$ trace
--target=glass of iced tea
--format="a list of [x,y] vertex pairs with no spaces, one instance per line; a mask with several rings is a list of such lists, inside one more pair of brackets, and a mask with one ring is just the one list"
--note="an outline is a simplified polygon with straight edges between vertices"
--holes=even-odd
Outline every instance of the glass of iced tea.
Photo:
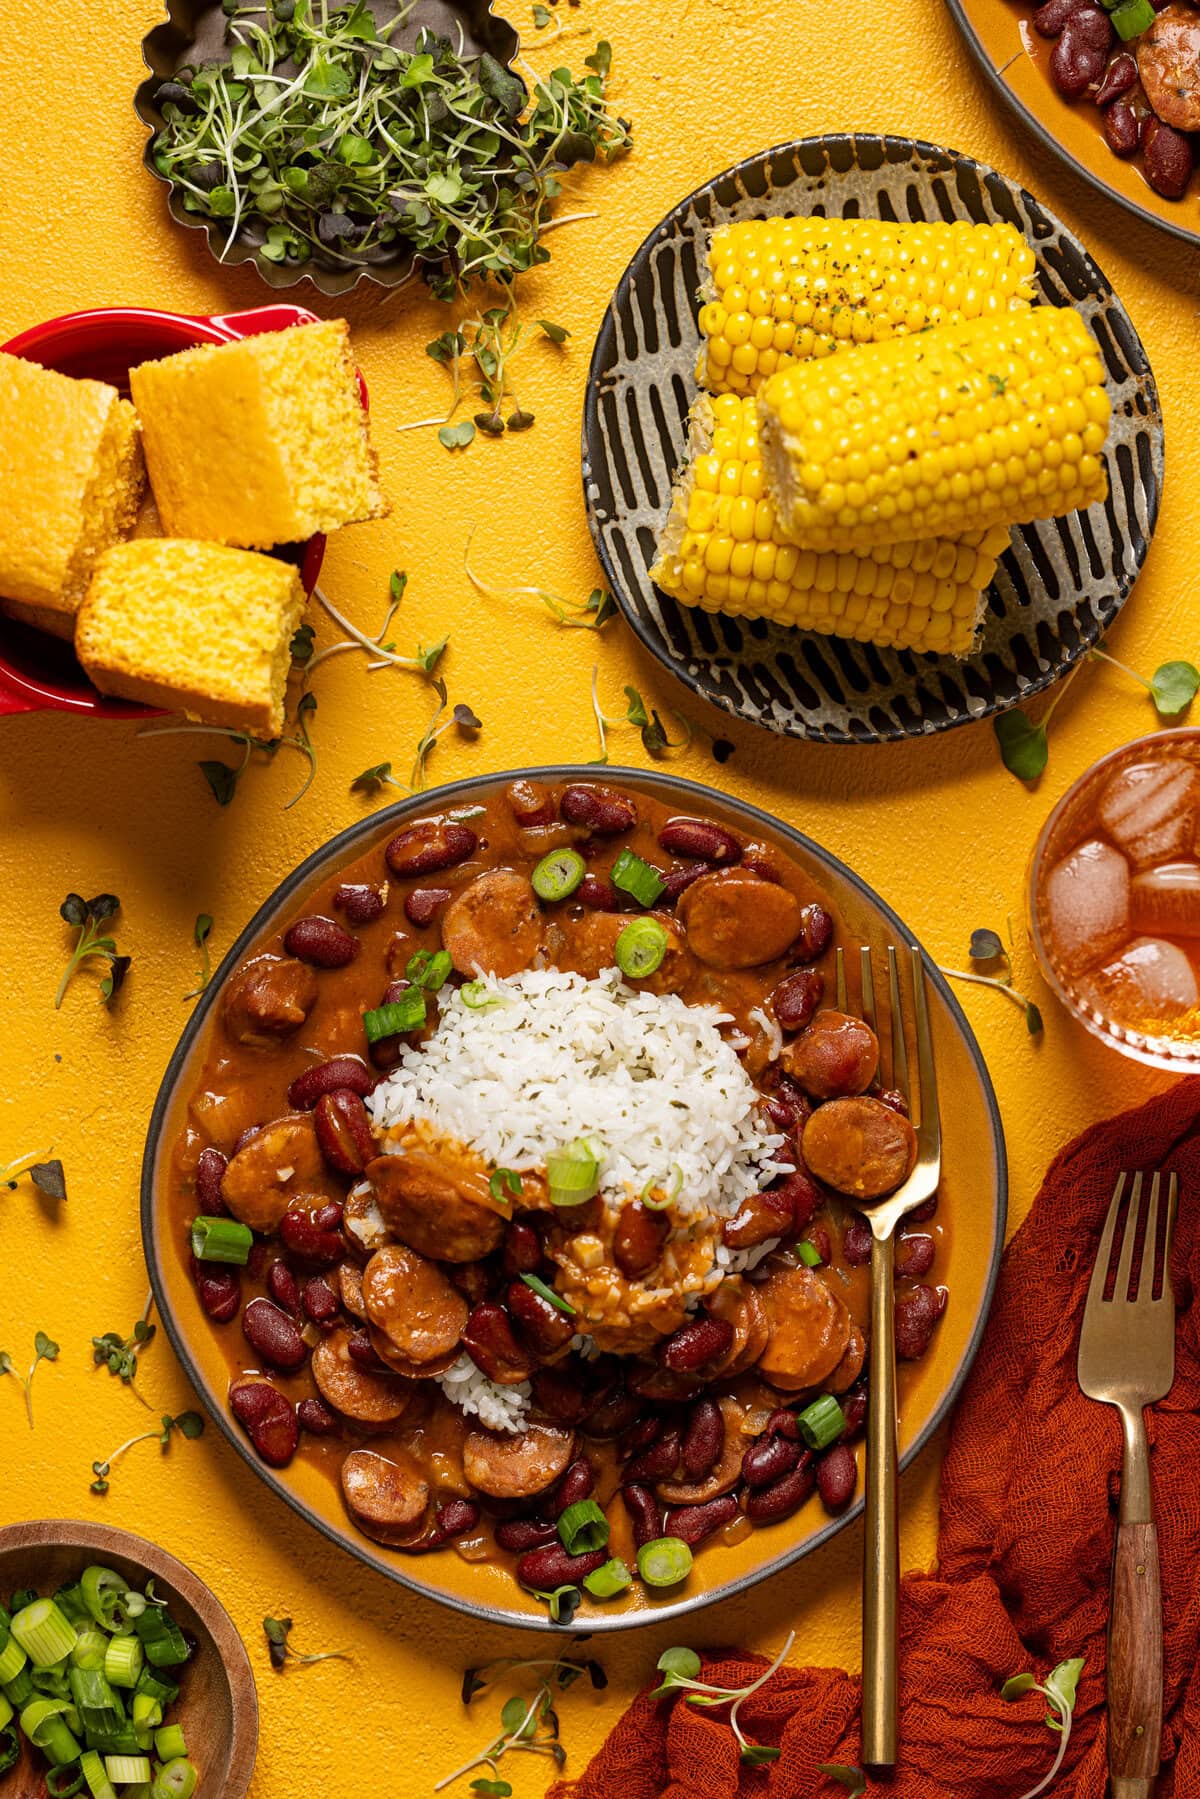
[[1097,1037],[1142,1062],[1183,1072],[1200,1071],[1200,729],[1155,732],[1108,754],[1087,771],[1058,803],[1039,836],[1030,868],[1030,930],[1043,972],[1060,999]]

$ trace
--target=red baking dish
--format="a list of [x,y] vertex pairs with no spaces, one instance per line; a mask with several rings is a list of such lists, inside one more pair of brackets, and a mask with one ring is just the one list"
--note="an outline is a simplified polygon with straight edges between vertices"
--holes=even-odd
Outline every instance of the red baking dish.
[[[29,329],[0,346],[5,351],[70,375],[107,380],[127,395],[129,367],[204,343],[221,344],[256,334],[316,322],[314,313],[295,305],[277,304],[225,316],[191,316],[133,307],[93,309],[62,316]],[[100,695],[84,675],[67,643],[0,616],[0,714],[56,709],[108,718],[155,716],[149,708]],[[317,580],[325,550],[325,537],[317,536],[288,553],[296,558],[305,589],[310,593]]]

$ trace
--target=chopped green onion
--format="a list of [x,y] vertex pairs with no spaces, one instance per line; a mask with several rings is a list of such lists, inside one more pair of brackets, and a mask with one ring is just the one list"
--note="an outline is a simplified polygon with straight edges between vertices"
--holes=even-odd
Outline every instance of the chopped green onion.
[[468,1008],[474,1011],[487,1011],[507,1003],[504,996],[495,992],[482,980],[476,980],[464,984],[459,990],[459,996]]
[[153,1672],[148,1668],[144,1668],[138,1680],[135,1691],[140,1694],[147,1694],[156,1699],[165,1706],[171,1704],[178,1698],[180,1689],[178,1685]]
[[[670,1177],[665,1185],[656,1182],[653,1178],[646,1183],[640,1194],[640,1202],[647,1209],[654,1211],[667,1209],[680,1194],[683,1184],[683,1172],[679,1164],[672,1164]],[[653,1197],[657,1193],[662,1193],[662,1198]]]
[[150,1780],[152,1770],[150,1757],[137,1755],[105,1755],[105,1768],[110,1780],[116,1784],[127,1785]]
[[630,895],[644,908],[654,904],[666,889],[666,884],[656,869],[626,848],[617,858],[610,872],[610,878],[614,886]]
[[621,1558],[613,1558],[583,1578],[583,1584],[587,1591],[597,1598],[604,1599],[613,1597],[632,1586],[633,1576],[626,1563]]
[[506,1194],[516,1197],[521,1195],[523,1189],[521,1177],[515,1171],[505,1168],[497,1168],[489,1178],[489,1189],[491,1196],[497,1203],[505,1205],[509,1203]]
[[0,1654],[0,1685],[5,1687],[17,1677],[25,1667],[28,1657],[15,1637],[11,1637],[5,1648]]
[[840,1437],[846,1427],[845,1415],[837,1399],[832,1394],[822,1394],[797,1415],[797,1423],[804,1442],[813,1450],[821,1450],[828,1447]]
[[644,917],[633,920],[625,926],[617,938],[613,954],[618,967],[629,979],[639,980],[647,978],[657,970],[663,961],[669,942],[667,930],[661,922],[654,918]]
[[141,1643],[136,1636],[122,1636],[110,1640],[105,1656],[104,1669],[107,1678],[113,1685],[128,1689],[136,1686],[143,1665],[144,1657]]
[[811,1241],[803,1240],[796,1244],[795,1251],[801,1263],[808,1267],[813,1268],[823,1265],[823,1259],[815,1245]]
[[9,1724],[14,1715],[14,1706],[0,1694],[0,1733]]
[[692,1568],[693,1560],[691,1549],[681,1538],[664,1536],[642,1545],[637,1551],[638,1572],[648,1587],[671,1587],[686,1578]]
[[0,1604],[0,1653],[6,1648],[11,1634],[11,1617],[8,1611]]
[[609,1536],[609,1524],[602,1509],[594,1499],[587,1498],[566,1507],[557,1520],[559,1539],[570,1556],[593,1552],[606,1546]]
[[552,903],[565,899],[579,887],[586,872],[586,864],[580,852],[565,846],[550,852],[537,863],[530,878],[535,892],[541,900]]
[[35,1690],[29,1669],[24,1665],[13,1678],[2,1683],[5,1697],[19,1711],[34,1695]]
[[83,1790],[84,1780],[82,1772],[73,1764],[68,1764],[48,1770],[45,1779],[46,1792],[50,1799],[71,1799]]
[[103,1667],[106,1653],[111,1639],[108,1634],[90,1624],[80,1630],[70,1656],[71,1663],[77,1668],[94,1668]]
[[131,1706],[131,1721],[136,1732],[155,1728],[163,1723],[163,1708],[161,1702],[147,1693],[136,1692],[132,1695]]
[[163,1763],[187,1756],[187,1749],[185,1735],[183,1729],[177,1724],[164,1727],[156,1731],[154,1739],[155,1753]]
[[114,1570],[93,1564],[84,1570],[80,1583],[84,1603],[95,1622],[102,1628],[114,1634],[126,1627],[129,1615],[126,1606],[127,1584]]
[[64,1721],[62,1714],[69,1709],[68,1702],[56,1699],[35,1698],[26,1705],[20,1714],[21,1730],[47,1757],[54,1765],[63,1765],[78,1760],[81,1748]]
[[117,1799],[100,1756],[93,1750],[87,1749],[80,1759],[81,1769],[93,1799]]
[[561,1296],[546,1282],[535,1274],[523,1273],[519,1276],[523,1283],[542,1298],[564,1313],[573,1316],[576,1312],[576,1308]]
[[147,1661],[156,1668],[176,1665],[187,1660],[190,1652],[185,1638],[169,1614],[158,1608],[148,1608],[135,1621],[135,1630],[141,1641]]
[[45,1598],[36,1600],[12,1616],[11,1635],[25,1651],[34,1668],[49,1668],[62,1661],[69,1655],[76,1642],[77,1632],[61,1611],[53,1599]]
[[126,1723],[123,1705],[101,1669],[72,1668],[69,1675],[70,1690],[85,1733],[89,1739],[97,1735],[109,1736],[121,1730]]
[[417,988],[436,993],[443,985],[454,968],[450,954],[444,950],[434,951],[423,949],[414,953],[406,965],[405,976]]
[[1120,37],[1127,41],[1140,35],[1152,26],[1156,15],[1150,0],[1123,0],[1122,4],[1115,6],[1110,15],[1113,26]]
[[600,1162],[606,1152],[605,1147],[597,1137],[579,1137],[560,1151],[551,1152],[547,1157],[546,1164],[551,1202],[558,1206],[574,1206],[592,1198],[598,1190]]
[[80,1629],[90,1623],[90,1615],[84,1602],[80,1585],[77,1582],[61,1588],[55,1593],[54,1597],[64,1615]]
[[427,1016],[425,995],[422,989],[414,986],[405,990],[398,999],[363,1013],[363,1025],[369,1043],[373,1044],[385,1038],[410,1032],[424,1025]]
[[196,1260],[243,1266],[247,1264],[253,1245],[253,1233],[250,1227],[236,1220],[217,1216],[199,1215],[193,1219],[191,1229],[191,1247]]
[[196,1788],[198,1779],[197,1770],[188,1759],[175,1759],[161,1768],[155,1778],[152,1788],[153,1799],[190,1799]]
[[68,1664],[61,1662],[49,1668],[37,1669],[30,1666],[29,1672],[33,1689],[37,1694],[69,1701],[71,1697],[67,1676]]

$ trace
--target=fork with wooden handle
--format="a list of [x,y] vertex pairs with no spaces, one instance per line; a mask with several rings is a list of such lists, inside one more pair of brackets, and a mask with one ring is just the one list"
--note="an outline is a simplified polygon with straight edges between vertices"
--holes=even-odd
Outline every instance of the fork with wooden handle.
[[1124,1435],[1119,1519],[1114,1552],[1107,1659],[1108,1758],[1112,1799],[1150,1799],[1159,1768],[1162,1712],[1162,1625],[1157,1534],[1153,1520],[1148,1447],[1142,1408],[1168,1393],[1174,1377],[1175,1306],[1168,1267],[1177,1203],[1177,1176],[1153,1173],[1142,1230],[1144,1178],[1140,1173],[1118,1175],[1087,1295],[1078,1355],[1078,1380],[1084,1395],[1120,1410]]
[[[934,1196],[940,1176],[941,1140],[932,1040],[926,1001],[924,961],[917,945],[910,946],[918,1085],[911,1090],[897,949],[887,946],[890,1039],[889,1080],[908,1103],[917,1138],[917,1158],[910,1175],[895,1193],[864,1210],[873,1232],[871,1275],[871,1380],[867,1420],[863,1624],[862,1756],[865,1764],[877,1767],[893,1766],[897,1753],[899,1533],[898,1514],[898,1420],[894,1323],[894,1231],[905,1214]],[[870,948],[860,947],[861,1014],[866,1023],[877,1029],[873,968]],[[837,996],[839,1009],[846,1011],[848,1002],[843,951],[837,951]]]

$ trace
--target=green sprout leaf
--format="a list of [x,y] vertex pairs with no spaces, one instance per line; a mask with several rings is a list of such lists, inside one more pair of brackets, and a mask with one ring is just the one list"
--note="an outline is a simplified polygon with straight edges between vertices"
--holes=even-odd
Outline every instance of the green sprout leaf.
[[290,641],[290,660],[299,667],[305,667],[313,657],[315,634],[314,627],[310,624],[306,623],[298,627]]
[[536,29],[544,29],[551,23],[552,15],[545,5],[535,4],[532,9],[532,17]]
[[1001,1698],[1007,1702],[1011,1702],[1034,1688],[1036,1684],[1036,1678],[1033,1673],[1027,1671],[1011,1677],[1005,1682],[1001,1689]]
[[450,450],[463,449],[472,442],[476,433],[476,426],[470,419],[455,425],[445,425],[439,429],[438,437],[443,446]]
[[688,1679],[699,1678],[702,1664],[699,1655],[690,1647],[673,1647],[663,1652],[656,1664],[657,1669],[665,1673]]
[[208,987],[212,973],[209,940],[214,922],[212,916],[206,913],[199,913],[195,920],[193,930],[193,940],[201,955],[200,965],[196,972],[196,986],[183,996],[185,1003],[199,996]]
[[67,1194],[63,1164],[60,1159],[53,1159],[43,1163],[34,1163],[29,1166],[28,1173],[33,1185],[47,1197],[59,1201],[67,1201]]
[[567,328],[547,320],[538,318],[536,322],[542,331],[556,346],[565,343],[571,334]]
[[43,1331],[37,1330],[34,1340],[34,1356],[27,1373],[23,1378],[19,1376],[11,1356],[8,1352],[0,1352],[0,1376],[11,1375],[22,1385],[29,1428],[34,1429],[34,1417],[32,1401],[32,1384],[37,1368],[42,1361],[53,1362],[58,1359],[61,1347]]
[[1012,773],[1025,781],[1034,782],[1045,769],[1048,759],[1048,745],[1045,724],[1034,724],[1020,708],[1015,708],[993,719],[993,729],[999,744],[1003,764]]
[[969,950],[970,959],[976,961],[989,961],[997,959],[1005,953],[1001,937],[992,929],[978,929],[972,933]]
[[851,1798],[855,1799],[866,1791],[867,1783],[863,1770],[855,1766],[840,1764],[817,1764],[817,1770],[831,1780],[844,1788]]
[[264,1634],[266,1638],[271,1666],[277,1671],[283,1671],[289,1660],[298,1665],[311,1665],[335,1659],[350,1660],[349,1656],[342,1651],[301,1654],[289,1643],[294,1621],[289,1617],[278,1618],[267,1616],[262,1621]]
[[120,909],[120,901],[114,894],[102,893],[89,901],[74,893],[69,893],[59,909],[62,919],[79,933],[55,995],[55,1010],[60,1008],[74,973],[90,959],[107,963],[107,971],[98,985],[102,1003],[108,1004],[120,989],[131,964],[131,957],[118,955],[114,937],[100,934],[99,928]]
[[1188,661],[1171,661],[1160,665],[1151,678],[1150,689],[1156,709],[1163,717],[1175,717],[1185,711],[1200,688],[1200,671]]
[[200,760],[197,765],[205,779],[218,805],[222,807],[228,806],[234,797],[242,769],[228,764],[218,759]]
[[127,1337],[112,1331],[92,1338],[94,1366],[107,1366],[110,1375],[132,1388],[137,1398],[144,1404],[148,1403],[133,1385],[139,1366],[138,1357],[154,1338],[157,1328],[148,1322],[154,1299],[152,1294],[147,1300],[144,1310]]

